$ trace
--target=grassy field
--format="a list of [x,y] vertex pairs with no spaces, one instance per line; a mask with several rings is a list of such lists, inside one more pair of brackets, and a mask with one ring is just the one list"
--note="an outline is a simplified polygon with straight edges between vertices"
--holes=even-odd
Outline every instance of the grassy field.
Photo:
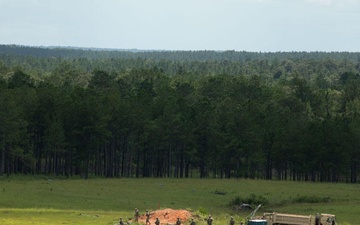
[[[147,209],[154,210],[160,208],[186,209],[192,211],[201,217],[205,217],[211,213],[214,217],[214,225],[227,224],[230,215],[234,216],[237,221],[243,220],[251,211],[235,211],[229,205],[235,198],[246,199],[252,196],[265,202],[256,215],[260,215],[266,211],[272,211],[310,215],[318,212],[336,214],[339,225],[355,225],[360,224],[360,215],[358,206],[360,202],[360,184],[352,184],[312,183],[283,181],[248,180],[243,179],[233,180],[207,179],[109,179],[97,178],[85,180],[77,179],[49,179],[44,177],[38,178],[28,176],[22,177],[12,176],[8,178],[4,177],[0,178],[0,224],[11,225],[34,224],[41,225],[58,224],[97,225],[101,224],[112,225],[116,223],[119,217],[131,218],[135,207],[139,208],[142,214]],[[205,221],[197,220],[199,225],[205,225]]]

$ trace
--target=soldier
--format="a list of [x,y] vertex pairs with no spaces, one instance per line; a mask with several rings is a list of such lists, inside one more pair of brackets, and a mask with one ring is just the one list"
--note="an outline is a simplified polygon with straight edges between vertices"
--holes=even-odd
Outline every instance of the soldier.
[[160,220],[157,218],[156,217],[155,225],[160,225]]
[[146,215],[145,213],[146,217],[146,224],[150,224],[150,219],[149,221],[150,217],[150,213],[147,209],[146,211]]
[[138,222],[139,215],[139,211],[136,207],[135,209],[134,214],[134,221],[137,222]]
[[180,218],[177,218],[176,225],[181,225],[181,223]]
[[229,225],[235,225],[235,221],[231,215]]
[[124,224],[121,217],[120,217],[119,221],[119,225],[124,225]]
[[190,224],[191,225],[196,225],[196,224],[193,218],[192,217]]
[[210,214],[207,220],[207,225],[212,225],[213,219],[211,215],[212,214]]
[[320,215],[318,212],[315,217],[315,225],[320,225]]

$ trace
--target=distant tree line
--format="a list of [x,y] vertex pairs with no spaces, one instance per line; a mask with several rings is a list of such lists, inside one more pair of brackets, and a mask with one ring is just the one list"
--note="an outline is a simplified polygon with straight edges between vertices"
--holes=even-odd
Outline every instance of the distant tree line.
[[358,183],[360,160],[360,65],[358,61],[342,59],[277,59],[251,60],[244,62],[224,59],[191,61],[102,58],[98,59],[84,58],[63,59],[32,56],[2,55],[0,63],[0,175],[16,173],[88,177],[92,175],[111,177],[189,177],[247,178],[345,182]]
[[271,61],[275,59],[282,60],[307,60],[311,59],[318,60],[331,59],[338,60],[359,61],[360,57],[360,52],[307,52],[303,51],[285,52],[258,52],[236,51],[232,50],[222,51],[203,50],[197,51],[174,51],[162,50],[164,51],[154,50],[124,49],[123,50],[113,49],[62,47],[37,47],[14,45],[0,45],[0,54],[10,56],[32,56],[42,58],[53,58],[76,59],[80,58],[95,59],[139,59],[160,60],[183,61],[214,61],[218,60],[225,61],[231,61],[244,62],[254,60],[269,60]]

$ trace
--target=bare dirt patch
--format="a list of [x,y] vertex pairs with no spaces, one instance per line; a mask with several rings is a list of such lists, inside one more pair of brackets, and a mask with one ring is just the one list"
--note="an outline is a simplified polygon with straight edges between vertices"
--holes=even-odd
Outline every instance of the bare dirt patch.
[[[184,223],[188,221],[192,216],[192,215],[189,211],[185,210],[176,210],[168,208],[167,209],[163,209],[154,211],[150,211],[150,225],[154,225],[155,223],[156,218],[159,218],[161,224],[175,224],[178,217],[182,221],[180,222]],[[141,214],[139,218],[139,223],[146,223],[146,218],[145,214]]]

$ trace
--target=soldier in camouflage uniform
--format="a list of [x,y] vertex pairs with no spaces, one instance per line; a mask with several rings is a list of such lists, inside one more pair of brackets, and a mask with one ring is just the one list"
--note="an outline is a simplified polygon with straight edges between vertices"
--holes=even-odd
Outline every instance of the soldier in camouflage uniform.
[[120,216],[119,223],[117,224],[122,225],[124,225],[124,222],[123,222],[121,217]]
[[320,225],[320,215],[318,212],[315,217],[315,225]]
[[146,215],[145,213],[146,217],[146,224],[150,224],[150,213],[147,209],[146,211]]
[[235,225],[235,221],[233,217],[231,215],[229,225]]
[[139,216],[140,216],[139,211],[136,207],[134,213],[134,221],[137,222],[138,222]]
[[211,215],[209,215],[209,217],[207,219],[207,225],[212,225],[213,219]]

